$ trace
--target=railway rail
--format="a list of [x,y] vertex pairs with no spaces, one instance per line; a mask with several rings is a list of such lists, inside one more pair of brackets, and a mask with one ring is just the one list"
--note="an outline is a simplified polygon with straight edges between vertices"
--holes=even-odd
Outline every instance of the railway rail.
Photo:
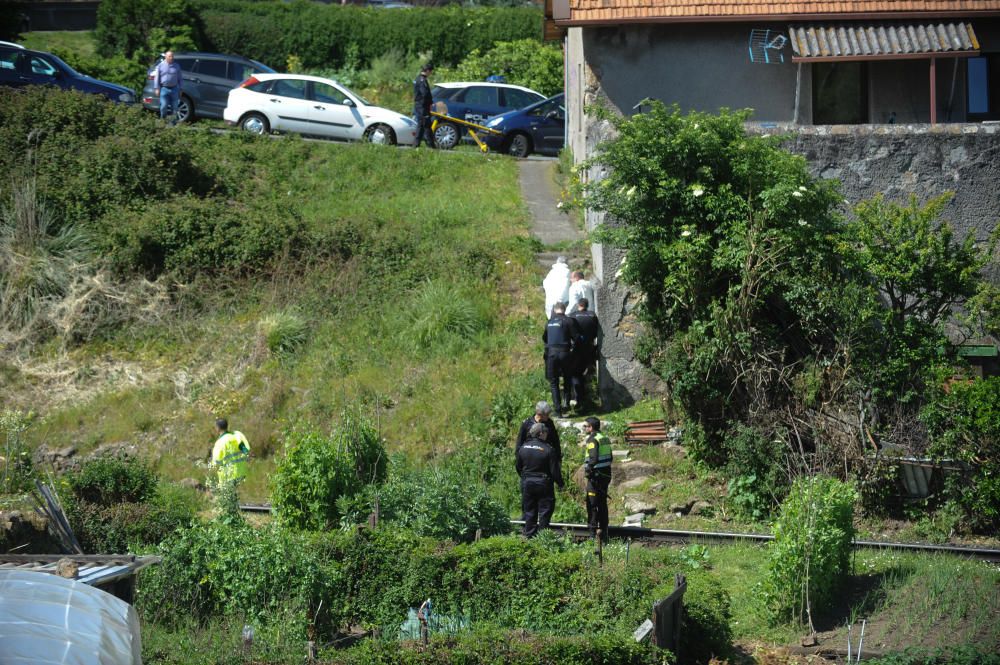
[[[774,536],[768,534],[675,530],[637,527],[609,526],[609,538],[661,544],[716,543],[753,542],[764,543],[773,540]],[[968,546],[862,540],[854,540],[854,547],[860,549],[878,549],[932,553],[945,553],[1000,564],[1000,549]],[[588,525],[567,523],[551,523],[549,527],[558,532],[567,534],[577,539],[589,539]],[[271,513],[271,506],[267,504],[240,504],[241,511]],[[511,520],[512,526],[519,527],[523,525],[523,521]]]

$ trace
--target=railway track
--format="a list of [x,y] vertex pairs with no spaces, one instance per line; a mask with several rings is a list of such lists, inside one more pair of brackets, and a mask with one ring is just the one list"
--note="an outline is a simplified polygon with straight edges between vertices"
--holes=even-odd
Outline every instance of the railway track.
[[[658,544],[716,543],[752,542],[763,543],[773,540],[774,536],[765,534],[658,529],[639,527],[609,526],[609,536],[614,539],[628,540]],[[1000,549],[964,546],[863,540],[854,540],[854,547],[860,549],[879,549],[931,553],[945,553],[1000,564]],[[585,524],[553,523],[549,525],[555,531],[568,534],[577,539],[589,539],[589,529]],[[240,509],[247,512],[271,513],[271,506],[267,504],[241,504]],[[523,521],[511,520],[512,526],[519,527],[523,525]]]

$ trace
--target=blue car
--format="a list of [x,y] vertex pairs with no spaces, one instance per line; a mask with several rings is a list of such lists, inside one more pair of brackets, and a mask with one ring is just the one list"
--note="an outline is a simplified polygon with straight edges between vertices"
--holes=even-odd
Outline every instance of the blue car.
[[487,127],[502,132],[501,135],[488,134],[482,137],[491,150],[506,153],[516,157],[525,157],[533,152],[548,155],[557,155],[565,145],[565,116],[564,93],[557,95],[519,110],[513,111],[494,117],[486,123]]
[[3,41],[0,45],[0,86],[21,87],[31,85],[52,85],[64,89],[72,89],[87,93],[102,95],[112,101],[127,104],[135,103],[135,95],[133,91],[123,86],[99,80],[77,72],[58,57],[49,53],[27,49],[19,45]]
[[[545,100],[543,95],[528,88],[515,85],[488,81],[486,82],[471,82],[437,83],[432,90],[432,96],[436,109],[452,117],[478,124],[483,124],[492,117]],[[450,149],[456,146],[466,133],[465,129],[454,123],[443,121],[438,123],[435,132],[435,143],[438,148]]]

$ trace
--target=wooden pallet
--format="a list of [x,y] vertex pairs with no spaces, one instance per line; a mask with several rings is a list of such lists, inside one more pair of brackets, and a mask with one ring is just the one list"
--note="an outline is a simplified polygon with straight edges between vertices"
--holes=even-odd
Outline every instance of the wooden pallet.
[[627,445],[649,445],[666,442],[668,439],[666,423],[662,420],[652,420],[650,421],[639,421],[631,422],[626,425],[626,431],[624,436],[624,440]]

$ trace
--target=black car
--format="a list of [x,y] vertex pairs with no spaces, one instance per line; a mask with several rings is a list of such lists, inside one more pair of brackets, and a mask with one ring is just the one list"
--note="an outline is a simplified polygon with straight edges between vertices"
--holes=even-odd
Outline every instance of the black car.
[[64,89],[72,89],[88,93],[102,95],[112,101],[128,104],[135,103],[135,93],[128,88],[112,83],[99,80],[77,72],[58,57],[52,54],[25,48],[19,45],[3,41],[0,45],[0,85],[18,87],[33,85],[52,85]]
[[[221,118],[228,102],[228,92],[256,73],[275,73],[273,69],[261,63],[240,56],[198,52],[174,52],[174,61],[181,68],[183,81],[177,112],[178,122],[185,122],[200,117]],[[164,59],[162,55],[148,71],[146,83],[142,92],[142,101],[144,108],[159,112],[159,95],[154,92],[154,75],[156,66]]]

